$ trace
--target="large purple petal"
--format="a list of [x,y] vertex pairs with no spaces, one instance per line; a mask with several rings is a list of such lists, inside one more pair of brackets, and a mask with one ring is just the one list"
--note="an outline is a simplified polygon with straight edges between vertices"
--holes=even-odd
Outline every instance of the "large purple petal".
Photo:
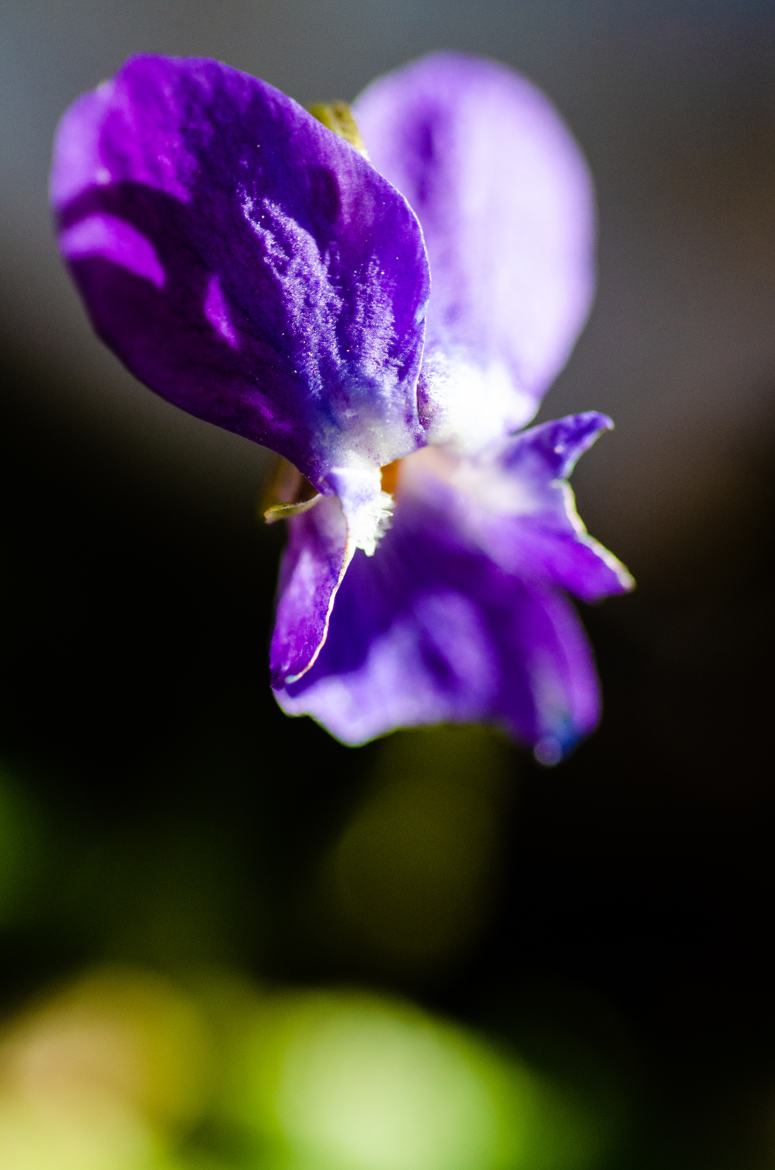
[[415,399],[429,278],[421,230],[405,199],[350,146],[273,87],[214,61],[143,57],[130,60],[113,79],[75,102],[58,130],[51,185],[62,247],[98,332],[137,376],[177,406],[283,453],[323,492],[374,496],[379,490],[378,468],[424,442]]
[[279,703],[290,714],[310,714],[343,742],[357,744],[398,727],[450,721],[486,721],[500,725],[520,739],[533,744],[542,759],[556,759],[594,726],[599,716],[598,686],[587,642],[569,605],[552,589],[507,573],[476,546],[428,499],[410,500],[400,497],[395,520],[372,559],[357,551],[337,596],[325,642],[312,668],[299,679],[276,687]]
[[421,414],[431,441],[453,440],[469,447],[524,424],[533,416],[542,395],[565,361],[588,312],[593,290],[594,205],[590,177],[577,146],[548,100],[526,81],[496,63],[445,53],[424,58],[375,82],[358,98],[353,110],[375,166],[408,197],[424,229],[433,279],[424,370],[421,382]]

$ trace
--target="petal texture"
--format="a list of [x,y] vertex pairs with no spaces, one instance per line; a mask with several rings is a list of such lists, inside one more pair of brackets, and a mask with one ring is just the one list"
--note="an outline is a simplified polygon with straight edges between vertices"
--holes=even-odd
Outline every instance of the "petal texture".
[[416,398],[429,276],[421,230],[405,199],[348,144],[271,86],[223,65],[207,60],[142,57],[131,59],[115,77],[75,103],[59,126],[51,184],[62,247],[98,332],[137,376],[177,406],[285,454],[321,492],[333,492],[332,473],[350,496],[379,492],[377,468],[423,443]]
[[[576,510],[574,494],[567,480],[581,454],[612,424],[609,418],[594,411],[543,424],[492,444],[474,458],[450,462],[449,480],[454,493],[446,504],[469,535],[505,572],[517,574],[540,585],[559,586],[587,602],[632,589],[633,581],[625,566],[588,533]],[[425,479],[419,490],[439,492],[439,485]],[[406,461],[409,473],[416,467],[422,472],[424,460]]]
[[431,442],[450,441],[469,447],[524,424],[532,417],[546,388],[564,363],[589,310],[593,289],[594,200],[588,172],[579,150],[553,107],[533,86],[504,67],[491,62],[448,53],[426,57],[373,83],[357,100],[353,111],[375,167],[407,196],[424,229],[433,279],[425,362],[421,385],[421,414]]
[[[415,453],[400,464],[395,519],[372,560],[356,553],[336,596],[320,588],[318,634],[324,607],[327,626],[308,672],[294,679],[275,674],[274,683],[280,705],[290,714],[311,714],[345,743],[359,743],[399,726],[452,721],[488,721],[533,744],[540,759],[553,763],[594,727],[600,714],[597,679],[587,641],[563,590],[590,601],[632,587],[628,572],[583,528],[567,479],[579,457],[611,423],[605,416],[591,412],[538,426],[519,435],[492,444],[474,458],[431,448]],[[304,555],[322,564],[319,524],[312,511],[294,519],[284,578],[292,598],[295,567]],[[294,642],[279,621],[275,644],[293,650]],[[291,605],[281,591],[279,614]]]
[[486,721],[500,725],[522,741],[547,747],[547,754],[559,757],[595,726],[599,713],[598,687],[588,645],[573,612],[560,596],[505,574],[487,557],[449,541],[450,533],[433,524],[414,531],[397,521],[373,559],[357,552],[337,596],[327,638],[312,668],[300,679],[276,690],[281,707],[290,714],[310,714],[345,743],[358,744],[398,727],[437,723]]
[[278,700],[288,714],[311,714],[343,742],[357,744],[398,727],[450,721],[483,721],[498,724],[520,739],[534,745],[543,759],[556,760],[596,725],[599,714],[598,686],[590,651],[574,612],[549,581],[508,571],[471,537],[466,520],[459,526],[450,510],[449,485],[430,473],[440,492],[401,493],[394,522],[373,559],[356,553],[336,597],[326,640],[313,666],[299,680],[275,687]]

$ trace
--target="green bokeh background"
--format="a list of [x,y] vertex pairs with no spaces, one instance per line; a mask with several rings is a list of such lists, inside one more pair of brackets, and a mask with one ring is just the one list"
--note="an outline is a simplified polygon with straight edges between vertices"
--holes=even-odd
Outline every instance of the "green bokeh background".
[[[0,36],[0,167],[3,173],[0,466],[4,478],[0,735],[0,1159],[2,1170],[769,1170],[775,1167],[775,1081],[771,935],[773,794],[771,759],[775,244],[775,12],[769,3],[610,0],[366,2],[76,3],[10,0]],[[342,748],[307,720],[285,720],[267,690],[266,652],[281,531],[260,526],[255,509],[269,465],[262,451],[177,413],[137,385],[94,340],[52,244],[45,191],[51,136],[64,106],[138,50],[215,56],[262,76],[303,101],[353,96],[374,75],[424,51],[444,46],[494,56],[530,74],[558,103],[591,161],[600,205],[600,286],[593,318],[540,416],[601,408],[618,423],[575,473],[580,509],[591,530],[628,562],[640,583],[634,596],[584,610],[606,694],[602,728],[563,765],[547,770],[490,730],[461,728],[400,733],[356,751]]]

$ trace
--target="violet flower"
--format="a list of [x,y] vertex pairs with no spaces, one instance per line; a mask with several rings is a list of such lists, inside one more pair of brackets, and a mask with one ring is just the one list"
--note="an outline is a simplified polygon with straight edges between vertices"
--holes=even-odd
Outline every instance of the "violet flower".
[[138,57],[69,109],[58,131],[51,181],[61,247],[98,334],[144,383],[183,409],[275,450],[308,482],[307,491],[269,513],[289,519],[271,650],[272,685],[285,712],[311,715],[342,741],[357,744],[400,726],[452,721],[492,721],[535,747],[540,759],[555,760],[596,724],[600,710],[592,655],[565,592],[588,601],[629,588],[629,574],[583,529],[566,478],[578,457],[611,422],[593,412],[513,433],[531,419],[585,319],[593,290],[593,198],[587,170],[574,142],[545,98],[524,80],[495,63],[438,53],[375,82],[353,106],[368,156],[268,84],[210,60]]

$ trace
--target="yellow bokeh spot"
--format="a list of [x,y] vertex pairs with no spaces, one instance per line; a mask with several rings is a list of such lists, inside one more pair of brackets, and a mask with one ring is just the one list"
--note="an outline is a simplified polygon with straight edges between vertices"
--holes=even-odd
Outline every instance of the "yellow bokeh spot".
[[520,1119],[511,1106],[531,1095],[530,1076],[521,1067],[501,1062],[464,1032],[435,1020],[409,1005],[366,995],[321,992],[272,997],[257,1012],[253,1027],[245,1034],[238,1073],[241,1095],[250,1083],[254,1091],[239,1106],[243,1121],[298,1159],[288,1164],[320,1166],[338,1170],[472,1170],[507,1170],[520,1146]]
[[198,1115],[206,1092],[209,1038],[195,1006],[176,985],[153,973],[132,969],[117,968],[94,971],[31,1007],[8,1028],[0,1045],[0,1090],[5,1100],[12,1100],[20,1107],[55,1119],[113,1115],[134,1123],[175,1127]]

